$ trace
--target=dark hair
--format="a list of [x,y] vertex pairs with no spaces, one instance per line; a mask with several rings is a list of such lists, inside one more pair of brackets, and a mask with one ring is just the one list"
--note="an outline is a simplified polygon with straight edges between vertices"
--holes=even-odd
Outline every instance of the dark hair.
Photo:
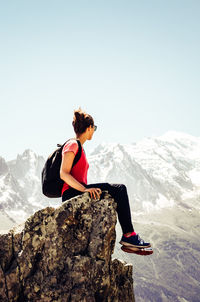
[[74,128],[74,130],[76,134],[80,134],[84,133],[87,128],[91,125],[94,126],[94,121],[91,115],[90,115],[85,112],[80,108],[76,110],[74,110],[74,115],[73,119],[72,124]]

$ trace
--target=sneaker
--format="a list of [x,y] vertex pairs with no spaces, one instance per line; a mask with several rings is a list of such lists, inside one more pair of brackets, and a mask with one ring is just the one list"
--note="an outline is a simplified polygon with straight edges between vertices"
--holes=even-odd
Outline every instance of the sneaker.
[[129,237],[126,237],[123,235],[120,242],[119,243],[124,246],[127,247],[144,248],[151,247],[151,244],[149,243],[145,243],[144,240],[139,237],[139,234],[135,235]]

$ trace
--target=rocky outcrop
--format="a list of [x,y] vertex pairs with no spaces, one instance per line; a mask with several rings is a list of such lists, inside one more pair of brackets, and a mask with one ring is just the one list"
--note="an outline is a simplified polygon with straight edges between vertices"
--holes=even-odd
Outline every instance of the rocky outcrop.
[[9,233],[0,236],[0,301],[24,301],[51,302],[55,301],[62,302],[74,301],[81,302],[91,302],[95,301],[116,302],[120,301],[127,302],[134,301],[132,273],[132,266],[120,261],[116,259],[112,260],[111,256],[113,252],[115,243],[115,231],[116,217],[115,204],[112,198],[106,192],[101,200],[95,200],[90,198],[88,193],[85,193],[81,196],[76,197],[64,203],[56,209],[48,207],[37,212],[26,221],[22,230],[12,229]]

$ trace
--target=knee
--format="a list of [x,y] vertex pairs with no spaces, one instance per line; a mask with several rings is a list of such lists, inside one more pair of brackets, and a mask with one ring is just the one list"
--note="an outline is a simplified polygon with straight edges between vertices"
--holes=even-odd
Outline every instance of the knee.
[[121,187],[123,190],[127,190],[127,189],[126,185],[122,184],[121,183]]
[[120,188],[122,192],[126,192],[127,194],[127,189],[126,185],[122,184],[121,183]]
[[119,184],[114,183],[116,184],[108,184],[109,186],[115,190],[120,192],[121,191],[127,191],[127,189],[126,185],[122,184],[117,183]]
[[127,194],[127,187],[123,184],[114,184],[106,183],[106,188],[111,195],[116,196],[119,194],[121,195],[122,194]]

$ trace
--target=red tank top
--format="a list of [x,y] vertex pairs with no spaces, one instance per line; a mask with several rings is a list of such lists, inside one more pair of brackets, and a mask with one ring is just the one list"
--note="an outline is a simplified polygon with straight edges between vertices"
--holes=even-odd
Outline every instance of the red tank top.
[[[70,174],[79,182],[85,184],[87,184],[87,174],[89,166],[83,147],[82,146],[81,156],[79,160],[74,167],[71,168]],[[78,144],[76,140],[74,139],[70,139],[64,146],[62,152],[62,158],[65,152],[74,152],[75,156],[77,154],[78,150]],[[64,183],[61,195],[63,195],[64,191],[70,188],[70,186],[66,183]]]

